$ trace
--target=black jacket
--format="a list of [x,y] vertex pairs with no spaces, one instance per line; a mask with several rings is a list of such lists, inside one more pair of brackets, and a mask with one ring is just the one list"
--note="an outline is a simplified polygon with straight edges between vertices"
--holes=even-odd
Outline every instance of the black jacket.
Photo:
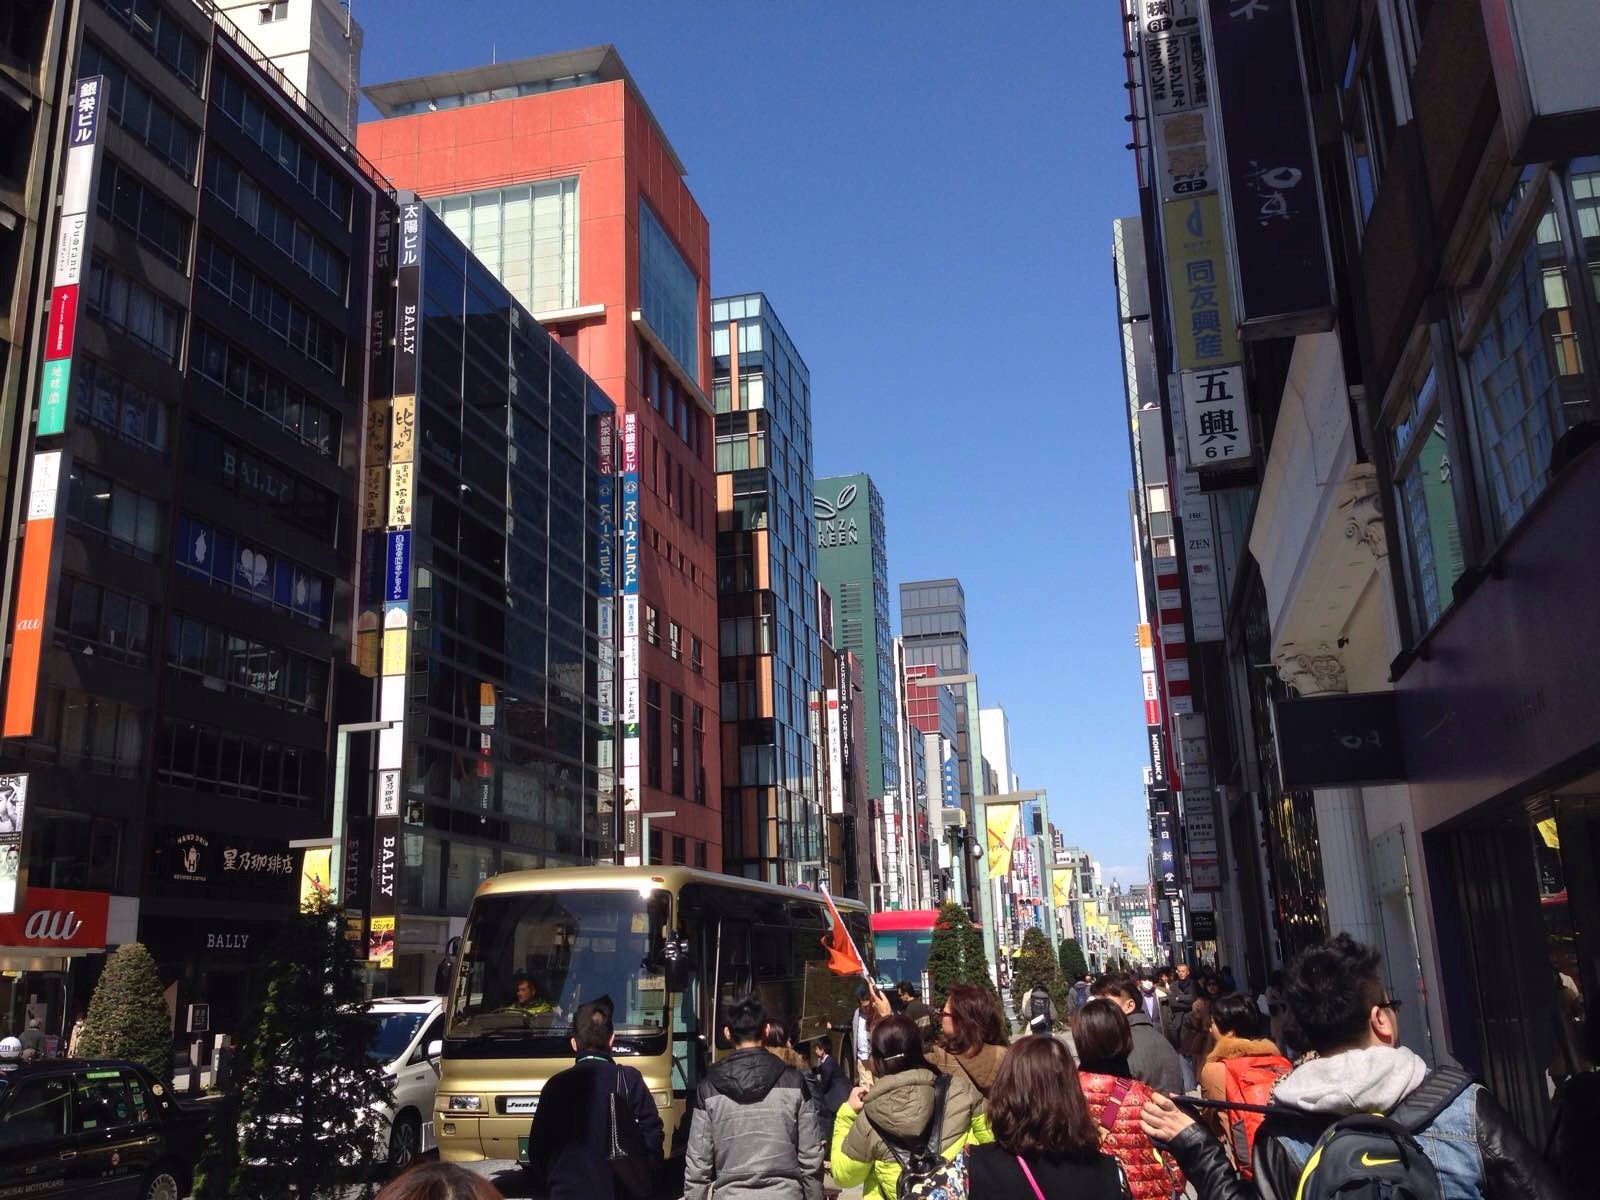
[[626,1096],[647,1149],[654,1156],[661,1155],[664,1126],[640,1071],[598,1055],[585,1055],[572,1067],[554,1076],[542,1090],[529,1133],[529,1170],[547,1192],[552,1200],[610,1200],[615,1194],[609,1161],[610,1095],[619,1090]]
[[[1128,1194],[1116,1158],[1101,1154],[1087,1161],[1051,1154],[1026,1156],[1028,1167],[1046,1200],[1120,1200]],[[1034,1194],[1015,1157],[996,1142],[968,1148],[969,1194],[976,1200],[1035,1200]]]
[[825,1118],[824,1129],[831,1130],[833,1119],[839,1107],[847,1098],[851,1089],[850,1081],[836,1059],[830,1053],[814,1068],[811,1086],[812,1096]]
[[1169,1017],[1167,1035],[1176,1048],[1181,1039],[1187,1016],[1192,1008],[1197,994],[1195,981],[1192,976],[1189,980],[1180,981],[1174,978],[1168,986],[1168,1009]]
[[[1310,1113],[1294,1115],[1270,1114],[1256,1135],[1253,1152],[1254,1186],[1238,1177],[1221,1145],[1209,1131],[1199,1124],[1188,1127],[1168,1147],[1201,1200],[1275,1200],[1293,1200],[1302,1170],[1273,1133],[1313,1144],[1337,1117]],[[1484,1200],[1572,1200],[1534,1148],[1511,1121],[1509,1116],[1486,1089],[1478,1089],[1474,1111],[1474,1130],[1484,1169],[1482,1188]]]

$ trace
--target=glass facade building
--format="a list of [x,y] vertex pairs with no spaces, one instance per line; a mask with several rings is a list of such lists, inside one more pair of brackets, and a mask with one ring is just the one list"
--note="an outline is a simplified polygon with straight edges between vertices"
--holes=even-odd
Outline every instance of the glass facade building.
[[717,479],[717,547],[725,871],[778,883],[815,885],[824,857],[824,803],[818,788],[818,750],[810,727],[809,700],[821,684],[814,544],[808,504],[812,491],[809,373],[765,296],[754,294],[712,301],[713,390]]
[[[610,860],[616,845],[611,807],[599,799],[599,593],[603,554],[599,449],[602,425],[614,419],[611,402],[436,214],[421,204],[401,205],[419,216],[421,316],[417,326],[412,501],[399,511],[391,489],[387,529],[367,534],[363,606],[383,598],[383,671],[389,676],[396,590],[408,591],[402,774],[400,780],[399,953],[390,989],[425,989],[434,960],[408,948],[443,945],[446,917],[463,915],[477,885],[495,872]],[[409,586],[395,583],[395,537],[409,528]],[[404,410],[402,368],[397,367],[393,410]],[[385,694],[381,719],[394,718]]]
[[578,304],[578,178],[574,176],[429,198],[426,202],[527,311],[537,313],[567,309]]

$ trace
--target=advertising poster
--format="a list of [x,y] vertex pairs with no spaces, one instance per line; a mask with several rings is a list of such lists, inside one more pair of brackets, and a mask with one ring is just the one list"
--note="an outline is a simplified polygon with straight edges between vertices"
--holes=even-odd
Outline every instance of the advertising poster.
[[331,897],[330,886],[332,847],[310,847],[304,850],[301,866],[298,907],[300,911],[311,911]]
[[21,860],[27,800],[28,778],[26,774],[0,775],[0,914],[15,914],[21,904]]

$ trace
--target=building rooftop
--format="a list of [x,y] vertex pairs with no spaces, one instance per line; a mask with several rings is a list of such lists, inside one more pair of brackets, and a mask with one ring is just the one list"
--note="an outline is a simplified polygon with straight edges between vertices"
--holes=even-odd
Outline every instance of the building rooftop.
[[680,176],[687,172],[613,44],[607,44],[365,86],[362,91],[384,119],[461,107],[605,82],[624,81],[650,121]]

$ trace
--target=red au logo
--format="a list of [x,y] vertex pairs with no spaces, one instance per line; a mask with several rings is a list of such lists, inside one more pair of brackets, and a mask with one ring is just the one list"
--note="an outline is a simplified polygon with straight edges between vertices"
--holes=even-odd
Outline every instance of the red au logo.
[[25,935],[31,939],[58,941],[70,941],[79,931],[84,923],[77,918],[76,912],[42,908],[29,914],[24,927]]

